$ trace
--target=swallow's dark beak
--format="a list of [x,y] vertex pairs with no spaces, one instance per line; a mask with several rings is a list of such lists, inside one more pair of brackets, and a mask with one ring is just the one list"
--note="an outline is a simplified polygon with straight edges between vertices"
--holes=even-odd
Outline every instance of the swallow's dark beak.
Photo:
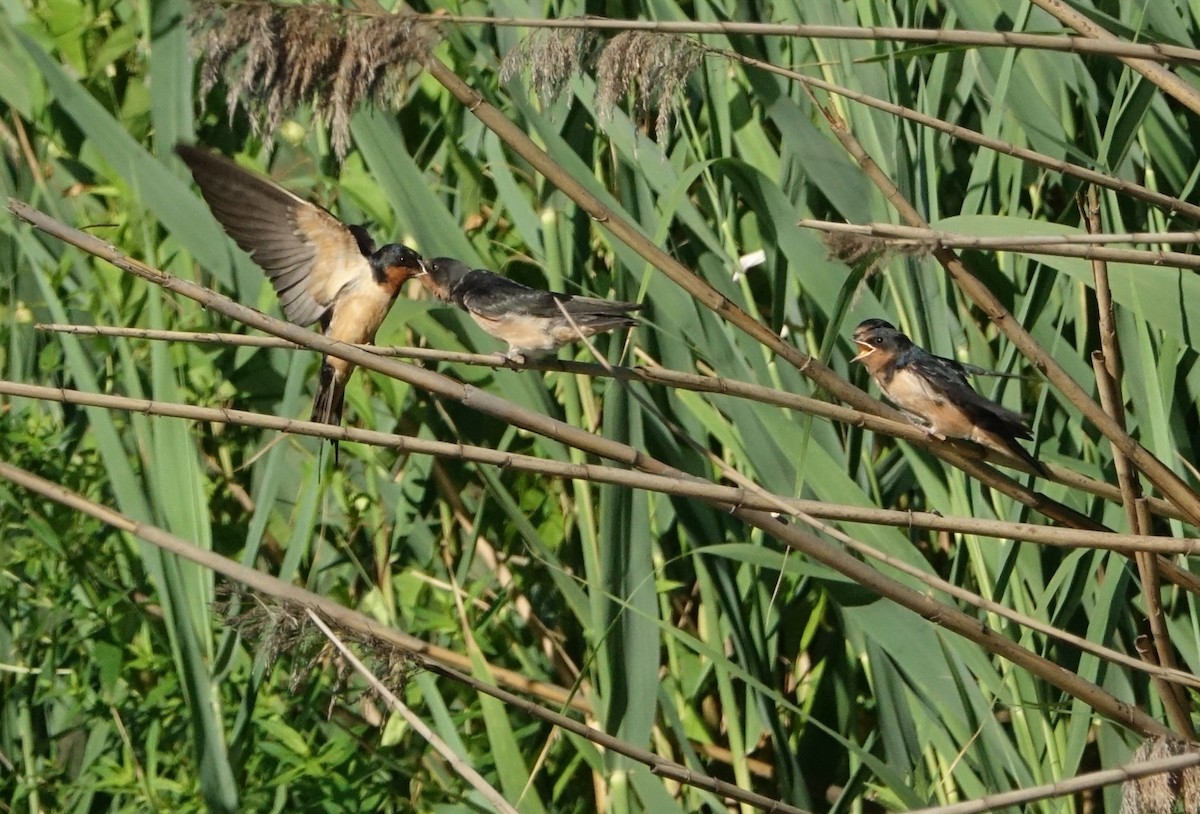
[[858,338],[854,338],[855,344],[859,346],[860,352],[850,361],[855,362],[861,361],[868,356],[879,349],[864,339]]

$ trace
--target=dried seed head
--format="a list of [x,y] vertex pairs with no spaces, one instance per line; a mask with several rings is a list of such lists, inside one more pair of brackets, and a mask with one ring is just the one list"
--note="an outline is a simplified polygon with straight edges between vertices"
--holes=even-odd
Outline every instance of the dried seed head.
[[898,245],[886,239],[872,236],[845,232],[823,232],[820,237],[827,250],[827,257],[853,267],[860,267],[864,269],[864,279],[869,278],[883,269],[893,255],[923,256],[932,252],[932,246],[923,244],[904,244]]
[[331,125],[334,148],[339,157],[344,156],[349,147],[349,125],[352,114],[364,100],[381,107],[389,106],[389,101],[403,94],[410,78],[406,66],[420,63],[431,42],[424,39],[423,34],[429,28],[418,24],[410,17],[387,16],[368,19],[353,32],[347,32],[344,49],[337,67],[327,105],[319,108]]
[[686,37],[629,30],[617,35],[606,43],[597,61],[598,90],[596,104],[601,120],[608,119],[618,100],[632,93],[636,111],[642,115],[656,114],[655,138],[664,143],[669,133],[672,107],[687,78],[701,62],[704,54],[702,47]]
[[507,82],[523,69],[528,68],[530,73],[530,85],[544,105],[549,105],[561,96],[573,74],[589,65],[596,34],[592,29],[537,29],[506,55],[501,66],[500,77],[503,82]]
[[[1200,804],[1200,771],[1193,767],[1179,772],[1164,772],[1124,782],[1121,814],[1172,814],[1178,801],[1182,801],[1184,813],[1191,814],[1197,811]],[[1182,741],[1163,738],[1154,738],[1144,742],[1134,754],[1134,762],[1151,761],[1186,753],[1190,747]]]
[[[299,603],[260,596],[228,583],[221,583],[214,608],[247,642],[252,649],[270,665],[282,658],[287,659],[291,689],[294,693],[316,672],[333,662],[337,688],[345,685],[352,669],[309,617],[307,607]],[[357,655],[377,678],[391,689],[399,692],[420,663],[414,654],[379,637],[341,626],[329,619],[324,620],[342,641],[354,647]]]
[[229,9],[224,16],[228,26],[206,25],[204,20],[193,18],[189,21],[192,32],[192,44],[196,52],[208,55],[201,68],[200,81],[200,93],[202,98],[208,94],[221,78],[221,66],[248,47],[250,40],[268,24],[269,8],[254,6],[241,6]]
[[331,129],[335,151],[341,159],[349,149],[349,121],[353,111],[366,101],[384,108],[393,107],[436,38],[432,28],[404,15],[364,16],[330,5],[274,5],[264,2],[225,3],[220,0],[198,0],[189,19],[195,48],[202,61],[201,92],[204,96],[221,80],[227,88],[226,102],[231,116],[239,105],[246,110],[256,133],[269,141],[284,117],[306,102]]
[[1179,796],[1182,802],[1182,807],[1184,814],[1198,814],[1200,810],[1200,767],[1189,767],[1182,770]]
[[844,232],[825,232],[820,236],[827,250],[827,257],[850,266],[855,266],[887,251],[887,246],[886,242],[878,238]]

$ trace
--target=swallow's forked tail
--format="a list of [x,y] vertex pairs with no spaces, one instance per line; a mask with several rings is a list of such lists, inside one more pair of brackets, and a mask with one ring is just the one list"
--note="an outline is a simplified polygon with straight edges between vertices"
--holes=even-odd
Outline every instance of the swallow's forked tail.
[[575,296],[567,300],[559,300],[559,306],[565,313],[567,318],[577,326],[585,336],[589,336],[614,329],[639,325],[639,321],[636,317],[630,316],[629,312],[643,309],[645,304],[641,303],[614,301]]
[[1047,477],[1049,473],[1044,464],[1036,458],[1015,439],[1003,433],[989,433],[996,446],[1009,452],[1032,467],[1039,476]]
[[583,317],[617,316],[644,309],[647,304],[578,296],[572,296],[568,299],[564,299],[562,295],[556,295],[565,310],[576,318]]
[[638,325],[638,319],[620,314],[607,314],[587,313],[585,314],[570,314],[571,319],[588,335],[625,327],[632,327]]
[[[317,388],[310,420],[335,426],[341,425],[346,383],[349,377],[341,373],[329,363],[327,359],[323,359]],[[338,455],[338,440],[332,440],[336,466]]]

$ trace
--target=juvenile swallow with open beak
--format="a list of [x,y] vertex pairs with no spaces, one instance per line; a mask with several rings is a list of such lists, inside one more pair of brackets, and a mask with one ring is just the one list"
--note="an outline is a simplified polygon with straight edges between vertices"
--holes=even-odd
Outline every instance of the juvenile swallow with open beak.
[[931,354],[913,343],[906,335],[884,320],[870,319],[861,323],[853,332],[853,341],[861,350],[853,360],[862,363],[888,399],[895,404],[915,423],[936,439],[965,438],[990,448],[1010,453],[1031,466],[1039,474],[1046,474],[1044,466],[1018,443],[1016,439],[1032,439],[1032,434],[1024,422],[1024,417],[983,397],[970,386],[967,377],[968,373],[997,375],[983,369]]
[[[423,259],[412,249],[394,242],[378,248],[362,226],[344,224],[322,207],[299,197],[270,180],[206,149],[179,143],[175,151],[188,166],[212,212],[228,234],[264,270],[278,296],[288,321],[306,326],[319,321],[324,336],[347,343],[362,344],[371,342],[406,280],[424,273]],[[345,388],[355,365],[335,357],[324,357],[310,421],[341,425]]]
[[466,310],[480,327],[489,334],[508,343],[509,349],[504,355],[506,359],[517,361],[537,358],[556,351],[564,344],[617,328],[635,326],[638,321],[627,313],[644,308],[643,304],[585,297],[534,289],[483,269],[472,269],[461,261],[445,256],[426,261],[426,274],[420,278],[422,283],[440,299]]

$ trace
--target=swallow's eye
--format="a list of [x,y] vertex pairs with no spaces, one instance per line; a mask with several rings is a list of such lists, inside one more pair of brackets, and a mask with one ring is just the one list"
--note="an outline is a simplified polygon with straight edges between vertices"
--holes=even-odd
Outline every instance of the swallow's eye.
[[878,346],[882,344],[882,337],[875,337],[871,338],[870,342],[874,345]]

